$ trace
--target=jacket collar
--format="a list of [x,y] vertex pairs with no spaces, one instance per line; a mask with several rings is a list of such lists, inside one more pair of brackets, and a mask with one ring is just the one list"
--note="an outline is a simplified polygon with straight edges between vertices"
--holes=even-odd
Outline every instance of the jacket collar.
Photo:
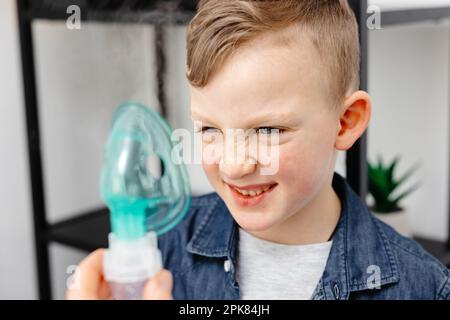
[[350,292],[371,289],[376,290],[387,284],[397,282],[399,278],[397,263],[390,244],[378,221],[372,215],[365,204],[340,175],[335,173],[333,180],[333,187],[341,202],[341,214],[328,260],[321,280],[323,299],[348,299]]
[[[350,292],[371,289],[377,289],[386,284],[397,282],[399,278],[397,263],[390,244],[378,221],[375,220],[365,205],[348,184],[339,174],[335,173],[333,179],[332,185],[341,202],[341,213],[334,237],[332,246],[326,267],[315,295],[317,299],[348,299]],[[211,257],[227,257],[235,264],[238,228],[222,199],[216,193],[202,221],[194,232],[186,248],[191,253]]]
[[210,202],[207,203],[207,210],[202,220],[194,232],[192,237],[186,247],[187,251],[191,253],[209,257],[214,257],[218,258],[222,257],[235,258],[236,249],[235,245],[238,234],[238,227],[228,210],[223,200],[215,193]]

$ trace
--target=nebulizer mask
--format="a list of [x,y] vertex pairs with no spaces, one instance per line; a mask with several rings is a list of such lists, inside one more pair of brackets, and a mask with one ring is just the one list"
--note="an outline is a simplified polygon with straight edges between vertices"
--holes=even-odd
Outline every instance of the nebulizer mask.
[[113,299],[140,299],[143,287],[147,280],[162,268],[161,254],[157,245],[157,236],[171,229],[183,218],[190,204],[190,187],[187,173],[179,154],[171,152],[177,141],[173,141],[171,135],[172,130],[165,120],[156,112],[142,105],[135,103],[128,103],[119,107],[114,114],[110,135],[105,149],[104,160],[101,176],[101,197],[110,210],[111,232],[109,236],[109,246],[104,257],[104,275],[110,286]]

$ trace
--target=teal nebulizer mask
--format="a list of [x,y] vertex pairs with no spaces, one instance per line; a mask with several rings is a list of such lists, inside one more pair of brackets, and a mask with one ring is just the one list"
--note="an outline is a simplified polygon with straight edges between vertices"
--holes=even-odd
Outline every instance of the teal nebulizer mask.
[[109,246],[104,257],[104,274],[111,287],[113,299],[140,299],[144,283],[162,268],[161,254],[157,246],[157,237],[174,227],[184,216],[190,206],[190,188],[188,176],[180,155],[171,151],[178,141],[172,140],[172,130],[166,121],[156,112],[138,103],[128,103],[119,107],[114,114],[110,135],[105,148],[104,161],[101,176],[101,197],[110,210],[111,232],[109,236]]

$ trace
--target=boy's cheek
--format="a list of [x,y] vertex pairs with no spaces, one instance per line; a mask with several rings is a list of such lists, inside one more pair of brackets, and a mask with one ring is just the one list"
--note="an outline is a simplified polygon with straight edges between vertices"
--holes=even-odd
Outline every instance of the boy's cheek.
[[327,169],[322,164],[322,159],[315,158],[313,153],[295,153],[291,152],[289,153],[284,153],[280,154],[280,163],[278,173],[275,179],[283,186],[284,192],[293,193],[299,195],[308,195],[316,190],[318,182]]
[[214,188],[219,178],[219,168],[217,164],[209,164],[205,162],[202,162],[202,167],[209,181],[213,186]]

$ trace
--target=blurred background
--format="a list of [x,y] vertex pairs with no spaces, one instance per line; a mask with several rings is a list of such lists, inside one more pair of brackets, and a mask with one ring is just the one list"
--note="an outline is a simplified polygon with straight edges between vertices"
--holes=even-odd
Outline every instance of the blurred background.
[[[121,102],[129,100],[139,101],[161,112],[174,128],[190,128],[188,87],[185,75],[185,39],[186,25],[195,12],[196,1],[57,0],[1,0],[0,5],[0,189],[0,299],[30,299],[47,298],[62,299],[75,265],[90,251],[106,242],[108,220],[99,193],[99,176],[103,158],[103,148],[108,135],[112,113]],[[398,158],[393,176],[397,181],[406,173],[409,177],[395,190],[394,197],[408,192],[394,212],[378,212],[381,216],[407,236],[416,238],[433,254],[444,263],[449,263],[449,222],[450,52],[450,1],[391,1],[350,1],[359,17],[363,49],[363,82],[373,99],[373,116],[366,140],[358,148],[357,157],[360,167],[351,167],[345,153],[340,156],[335,170],[344,175],[357,171],[357,180],[368,185],[367,201],[377,211],[381,210],[373,193],[377,191],[377,174],[389,172],[389,165]],[[193,194],[198,195],[213,191],[199,165],[188,165]],[[366,157],[373,165],[366,175],[360,168],[366,169]],[[81,15],[80,26],[74,19],[78,7]],[[377,166],[381,156],[384,166]]]

